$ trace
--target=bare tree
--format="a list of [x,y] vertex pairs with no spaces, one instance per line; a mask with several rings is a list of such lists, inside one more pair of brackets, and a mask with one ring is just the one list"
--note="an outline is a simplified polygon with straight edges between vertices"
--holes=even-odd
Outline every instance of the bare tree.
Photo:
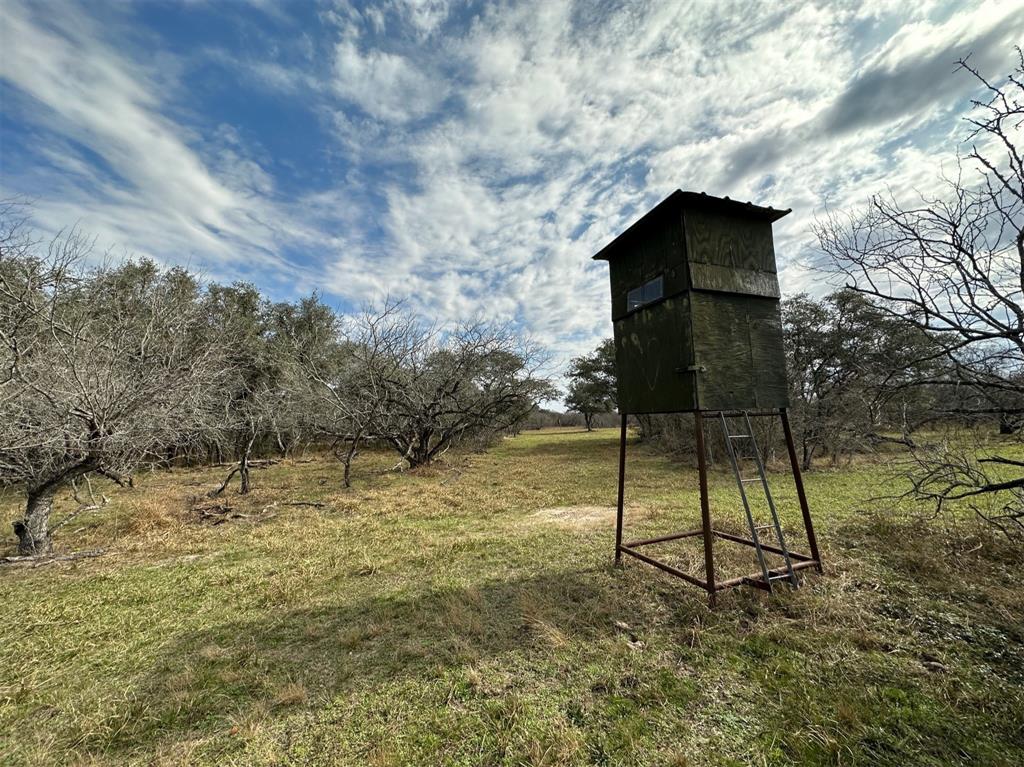
[[8,226],[0,239],[0,331],[4,376],[0,408],[0,483],[23,486],[26,498],[25,515],[13,524],[21,554],[34,555],[52,550],[50,520],[56,491],[91,472],[123,482],[141,460],[158,457],[162,447],[178,441],[188,432],[218,369],[213,352],[204,342],[196,299],[199,288],[194,278],[180,270],[160,271],[151,261],[128,262],[118,266],[88,267],[92,243],[75,231],[65,232],[43,249],[18,225]]
[[[869,297],[883,313],[939,338],[938,348],[928,357],[942,360],[944,375],[917,379],[913,385],[928,385],[949,392],[940,414],[960,418],[1020,415],[1024,398],[1024,158],[1021,147],[1021,129],[1024,122],[1024,55],[1018,47],[1016,69],[1002,82],[990,82],[965,58],[957,67],[974,78],[985,95],[972,102],[966,151],[956,176],[946,179],[943,193],[908,204],[891,194],[874,196],[863,214],[830,217],[819,225],[817,235],[834,268],[848,278],[848,287]],[[1024,476],[1008,481],[993,481],[970,460],[948,463],[958,479],[927,486],[916,483],[921,498],[963,499],[1024,488]],[[1004,467],[1014,466],[1012,460],[996,456]],[[1009,512],[1020,525],[1023,511]],[[979,395],[965,398],[959,394],[966,389]],[[926,472],[926,476],[945,477],[944,472]],[[956,466],[971,466],[970,472]]]
[[451,329],[438,328],[391,304],[378,312],[366,312],[355,321],[354,340],[367,381],[373,436],[394,448],[411,468],[431,463],[459,440],[490,433],[497,435],[523,421],[540,401],[557,396],[554,388],[541,372],[548,359],[539,347],[504,327],[481,322],[463,324]]

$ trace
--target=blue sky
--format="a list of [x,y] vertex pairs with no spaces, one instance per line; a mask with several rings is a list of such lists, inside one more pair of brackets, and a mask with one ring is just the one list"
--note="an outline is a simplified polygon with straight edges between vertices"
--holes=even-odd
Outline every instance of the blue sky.
[[1024,40],[1024,2],[840,2],[815,4],[746,2],[467,2],[396,0],[364,5],[344,1],[4,2],[0,19],[0,195],[29,197],[43,233],[75,224],[97,236],[100,246],[190,266],[213,279],[253,281],[274,298],[287,299],[317,289],[343,310],[390,294],[443,321],[482,316],[515,323],[552,349],[559,360],[588,349],[610,332],[606,266],[588,258],[639,214],[677,187],[795,209],[776,226],[784,291],[821,290],[820,278],[799,266],[814,246],[809,226],[827,208],[852,208],[886,187],[899,196],[935,189],[939,172],[952,170],[973,83],[953,65],[964,54],[994,80],[1010,71],[1013,43]]

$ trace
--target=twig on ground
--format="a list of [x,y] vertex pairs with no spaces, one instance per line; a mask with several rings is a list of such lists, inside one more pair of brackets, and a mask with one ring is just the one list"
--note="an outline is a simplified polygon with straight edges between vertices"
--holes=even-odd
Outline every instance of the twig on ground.
[[277,515],[273,510],[279,507],[284,506],[324,508],[329,504],[319,501],[282,501],[274,502],[264,507],[258,512],[248,514],[235,510],[233,506],[225,502],[210,502],[194,497],[191,509],[199,523],[206,523],[212,526],[216,526],[232,520],[242,520],[254,523],[265,521]]

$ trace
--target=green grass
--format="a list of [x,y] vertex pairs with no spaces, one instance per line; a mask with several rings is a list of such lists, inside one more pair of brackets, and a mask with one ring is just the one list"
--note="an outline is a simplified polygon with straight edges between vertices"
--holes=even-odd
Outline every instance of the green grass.
[[[0,646],[0,764],[635,765],[826,764],[847,765],[1024,764],[1024,610],[1020,552],[959,520],[960,553],[950,547],[949,530],[877,501],[882,468],[868,464],[806,476],[827,570],[793,593],[730,592],[710,611],[702,592],[634,560],[612,567],[613,521],[577,525],[536,513],[543,508],[614,504],[617,431],[530,433],[505,441],[487,454],[450,456],[443,464],[411,474],[388,473],[394,456],[372,452],[359,459],[354,490],[340,489],[340,468],[328,460],[283,463],[255,473],[252,496],[225,495],[226,502],[247,515],[284,500],[323,500],[325,508],[277,506],[267,521],[200,525],[190,516],[188,499],[214,486],[222,470],[176,470],[143,475],[134,491],[102,486],[112,503],[62,529],[56,545],[66,551],[105,546],[109,553],[97,559],[0,570],[3,636]],[[629,536],[694,527],[699,514],[694,470],[631,447],[627,493]],[[732,476],[717,471],[711,476],[712,508],[719,526],[741,530]],[[723,577],[755,570],[751,549],[720,542],[715,553]],[[694,540],[659,546],[658,555],[699,573],[703,556]],[[782,474],[774,476],[788,529],[797,529],[793,493]],[[13,519],[18,500],[10,494],[0,508]]]

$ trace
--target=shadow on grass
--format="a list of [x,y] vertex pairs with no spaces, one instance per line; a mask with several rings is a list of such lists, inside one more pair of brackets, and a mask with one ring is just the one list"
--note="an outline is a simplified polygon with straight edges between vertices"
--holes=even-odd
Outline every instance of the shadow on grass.
[[[383,684],[453,684],[459,672],[497,658],[502,668],[577,666],[584,651],[604,660],[613,650],[616,635],[630,639],[615,622],[625,621],[642,633],[658,632],[669,645],[683,647],[685,633],[701,624],[700,651],[690,661],[734,669],[752,683],[743,693],[758,702],[768,750],[780,748],[795,762],[822,763],[824,752],[802,735],[813,725],[857,753],[889,755],[889,763],[908,763],[917,748],[934,749],[937,763],[952,755],[960,731],[969,728],[975,751],[988,755],[1011,737],[990,725],[1013,707],[980,685],[965,714],[950,720],[943,673],[931,674],[919,661],[931,652],[962,674],[995,673],[1014,683],[1021,659],[1013,644],[1021,637],[1018,618],[999,615],[962,584],[975,576],[972,568],[959,575],[951,563],[922,555],[927,537],[910,535],[907,526],[880,523],[835,529],[833,550],[850,546],[859,558],[838,551],[825,576],[808,576],[813,588],[777,597],[743,592],[728,595],[716,613],[709,615],[698,591],[634,562],[620,572],[608,567],[557,571],[467,586],[346,599],[341,590],[333,602],[300,609],[276,607],[175,637],[160,654],[150,672],[125,694],[130,701],[101,733],[71,733],[76,748],[113,757],[114,761],[147,760],[154,752],[188,739],[220,740],[235,726],[287,716],[306,696],[317,710],[336,698],[357,702]],[[862,559],[864,549],[884,546],[887,555]],[[621,697],[600,695],[600,706],[621,705]],[[846,661],[836,665],[831,645],[841,646]],[[710,710],[728,722],[725,704]],[[999,704],[995,714],[973,714]],[[607,657],[607,667],[620,669],[613,657]],[[275,583],[265,584],[272,601]],[[1021,721],[1014,713],[1007,730]],[[823,697],[820,688],[838,691]]]
[[302,689],[303,695],[324,703],[343,693],[360,694],[382,683],[414,677],[433,679],[452,670],[512,652],[548,654],[571,643],[594,642],[623,630],[615,624],[624,618],[634,625],[652,625],[665,610],[658,597],[675,593],[674,617],[684,625],[706,611],[701,598],[679,600],[675,585],[660,594],[645,587],[646,599],[639,593],[642,580],[621,578],[609,567],[583,571],[565,571],[514,580],[488,582],[476,587],[431,590],[419,594],[373,597],[298,610],[268,610],[262,617],[221,624],[182,636],[165,650],[151,672],[130,694],[135,703],[119,715],[120,723],[102,737],[82,733],[77,742],[88,751],[139,755],[192,733],[224,733],[246,718],[272,715],[290,703],[282,700],[282,690]]
[[[591,433],[591,438],[563,440],[540,440],[531,445],[514,447],[517,453],[532,456],[551,456],[559,461],[585,459],[610,463],[613,467],[617,467],[619,437],[617,432],[613,434],[610,431],[606,434]],[[627,444],[631,449],[636,443],[631,438]],[[585,435],[584,430],[574,434]]]

